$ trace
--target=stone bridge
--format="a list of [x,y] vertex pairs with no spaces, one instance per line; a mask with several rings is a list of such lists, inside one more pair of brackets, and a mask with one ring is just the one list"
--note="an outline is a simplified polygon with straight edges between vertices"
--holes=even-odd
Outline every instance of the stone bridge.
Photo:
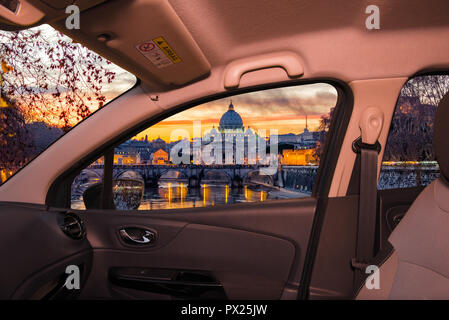
[[[283,175],[280,169],[276,169],[275,174],[259,174],[260,170],[269,166],[255,165],[196,165],[193,164],[189,165],[114,165],[113,177],[116,179],[126,172],[131,171],[137,172],[142,178],[146,185],[156,186],[163,175],[168,180],[185,180],[192,187],[196,187],[208,181],[212,181],[217,180],[217,176],[224,180],[233,186],[241,186],[245,183],[251,183],[251,182],[283,187],[284,183]],[[103,165],[92,165],[85,169],[85,171],[93,173],[100,178],[103,176]],[[179,172],[177,178],[170,178],[169,172]]]

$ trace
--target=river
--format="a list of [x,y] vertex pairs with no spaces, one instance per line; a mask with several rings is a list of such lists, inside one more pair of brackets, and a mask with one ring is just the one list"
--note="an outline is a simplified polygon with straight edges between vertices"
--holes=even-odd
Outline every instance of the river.
[[[152,210],[214,206],[222,204],[227,204],[251,202],[261,202],[279,199],[297,198],[310,196],[310,194],[276,187],[262,185],[258,184],[246,185],[240,188],[232,188],[225,184],[203,184],[198,188],[189,188],[186,183],[174,182],[167,182],[161,181],[158,187],[146,187],[140,206],[137,210]],[[72,199],[72,209],[84,210],[85,208],[81,195],[78,199]]]
[[298,192],[280,188],[257,185],[246,185],[241,188],[232,188],[227,185],[216,185],[204,184],[199,188],[190,188],[181,183],[161,183],[158,188],[147,188],[146,190],[139,210],[166,209],[212,206],[222,204],[228,204],[250,202],[262,202],[270,200],[291,198],[304,197],[309,196],[309,194]]

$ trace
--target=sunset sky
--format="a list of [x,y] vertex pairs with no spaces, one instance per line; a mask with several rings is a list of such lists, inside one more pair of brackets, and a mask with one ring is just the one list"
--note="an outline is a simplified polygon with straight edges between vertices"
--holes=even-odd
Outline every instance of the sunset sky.
[[247,93],[206,103],[177,114],[166,119],[137,135],[134,139],[144,139],[147,134],[149,141],[160,137],[166,141],[170,141],[170,136],[173,130],[181,128],[187,130],[192,138],[193,134],[193,121],[201,121],[202,134],[212,129],[213,125],[217,128],[222,114],[226,112],[231,98],[234,106],[234,110],[239,113],[242,118],[245,130],[248,126],[255,130],[264,129],[277,129],[279,134],[295,133],[294,134],[302,133],[305,127],[305,116],[308,115],[308,126],[311,131],[317,130],[321,116],[328,113],[335,106],[337,99],[337,92],[333,86],[323,83],[280,88],[251,93]]
[[[305,117],[308,116],[308,126],[311,131],[317,130],[321,116],[328,113],[335,106],[337,99],[337,92],[333,86],[323,83],[300,85],[237,95],[203,104],[172,116],[137,135],[134,139],[144,139],[146,135],[151,141],[159,137],[170,142],[170,136],[173,130],[182,128],[188,131],[193,139],[193,121],[201,121],[201,135],[210,130],[213,126],[218,127],[220,118],[227,110],[231,98],[236,111],[242,118],[245,129],[250,127],[254,130],[264,129],[268,131],[272,129],[277,129],[279,134],[293,133],[297,134],[303,132],[305,125]],[[117,73],[111,84],[103,83],[101,92],[106,96],[107,102],[134,85],[136,80],[135,76],[123,69],[113,64],[107,64],[104,60],[101,67]],[[47,41],[56,45],[58,40],[61,39],[53,28],[47,25],[43,25],[35,28],[39,30]],[[36,47],[33,55],[41,58],[41,63],[47,64],[49,62],[44,51]],[[53,120],[47,117],[46,122],[52,125],[59,125],[59,116]],[[89,106],[92,112],[99,108],[96,102]],[[84,59],[80,56],[75,58],[80,64],[84,63]],[[33,86],[35,79],[31,78],[27,86]],[[41,94],[45,95],[53,93],[50,87],[48,91]],[[64,41],[71,42],[70,38],[63,36]],[[72,126],[78,121],[74,117]],[[40,88],[36,88],[36,92],[42,91]]]
[[[102,84],[102,94],[106,96],[107,102],[113,99],[133,86],[136,81],[136,77],[131,73],[112,63],[107,65],[106,59],[99,64],[103,68],[116,73],[116,76],[111,84]],[[71,38],[64,35],[61,36],[56,30],[49,25],[44,24],[29,30],[40,30],[43,36],[48,42],[53,43],[57,46],[57,41],[62,40],[68,42],[72,42]],[[40,57],[42,61],[48,60],[46,53],[38,48],[34,47],[34,54]],[[82,57],[75,57],[79,64],[82,64],[84,60]],[[92,107],[92,111],[96,111],[96,105]]]
[[[105,104],[132,87],[136,82],[136,77],[131,73],[112,63],[108,64],[106,59],[96,62],[98,68],[115,73],[115,77],[110,84],[105,82],[101,84],[101,94],[106,97]],[[49,57],[46,50],[48,48],[61,48],[57,41],[72,42],[70,38],[61,34],[49,25],[44,25],[28,29],[34,32],[40,30],[42,39],[45,39],[47,45],[37,45],[34,43],[27,48],[29,51],[29,56],[39,60],[39,65],[48,66],[53,62]],[[59,84],[54,81],[47,81],[48,89],[42,89],[42,80],[39,84],[38,79],[32,72],[28,72],[27,67],[20,62],[15,61],[15,67],[23,73],[23,82],[19,83],[44,97],[48,104],[52,99],[52,93],[54,93],[56,84],[60,92],[65,93],[68,89],[63,86],[63,76]],[[79,50],[73,52],[78,71],[86,69],[87,63],[85,57],[87,52],[94,53],[86,48],[78,45]],[[36,114],[36,118],[26,121],[44,121],[53,126],[60,126],[64,124],[59,117],[58,111],[53,115],[49,114],[43,119],[39,119],[39,112],[33,113],[33,110],[28,110],[30,115]],[[77,84],[78,91],[82,94],[86,93],[87,96],[94,97],[91,91],[82,84],[87,80],[82,78]],[[90,101],[83,99],[85,103],[89,108],[92,113],[98,109],[98,103],[94,98]],[[51,70],[45,69],[49,79],[61,77],[60,69]],[[0,41],[4,41],[9,38],[10,32],[0,30]],[[70,125],[75,125],[79,120],[76,119],[76,113],[73,113]],[[12,73],[6,73],[3,78],[8,79],[11,75],[13,83],[15,78]],[[61,109],[67,109],[65,100],[63,100]],[[37,110],[43,107],[37,103],[33,107]],[[15,47],[15,43],[4,43]],[[0,57],[1,61],[9,57]],[[58,107],[55,102],[54,107]],[[60,50],[55,51],[60,52]]]

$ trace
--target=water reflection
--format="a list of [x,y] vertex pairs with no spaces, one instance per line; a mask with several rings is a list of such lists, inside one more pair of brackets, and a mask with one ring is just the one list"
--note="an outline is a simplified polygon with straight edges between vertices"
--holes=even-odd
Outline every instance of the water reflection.
[[[190,187],[187,180],[179,179],[165,179],[159,181],[158,187],[145,186],[145,190],[138,210],[174,209],[179,208],[204,207],[224,204],[228,204],[250,202],[261,202],[270,200],[305,197],[311,194],[289,189],[254,183],[248,183],[241,187],[235,187],[225,182],[221,182],[213,184],[209,183],[203,183],[198,187]],[[77,192],[72,199],[72,209],[85,210],[81,192]],[[134,206],[130,207],[128,203],[120,204],[121,197],[115,196],[114,201],[117,209],[124,210],[135,208]],[[90,177],[92,181],[83,181],[73,190],[84,189],[84,187],[90,185],[93,180],[97,181],[98,177]]]
[[250,186],[246,185],[242,188],[233,188],[228,185],[218,185],[202,184],[200,188],[189,188],[185,183],[177,183],[170,182],[166,183],[162,183],[156,188],[147,188],[139,210],[169,209],[178,208],[200,207],[246,202],[250,202],[265,201],[269,199],[273,199],[286,198],[286,196],[282,197],[270,193],[269,189],[263,186]]

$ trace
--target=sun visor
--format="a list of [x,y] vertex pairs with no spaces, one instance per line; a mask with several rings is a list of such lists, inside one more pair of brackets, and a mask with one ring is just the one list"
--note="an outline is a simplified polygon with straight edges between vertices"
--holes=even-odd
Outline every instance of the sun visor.
[[[204,76],[210,72],[210,64],[168,1],[162,0],[109,1],[81,13],[80,30],[68,30],[67,34],[121,65],[143,80],[150,79],[165,85],[182,85]],[[64,32],[62,22],[58,28]],[[92,40],[86,42],[86,37]]]

